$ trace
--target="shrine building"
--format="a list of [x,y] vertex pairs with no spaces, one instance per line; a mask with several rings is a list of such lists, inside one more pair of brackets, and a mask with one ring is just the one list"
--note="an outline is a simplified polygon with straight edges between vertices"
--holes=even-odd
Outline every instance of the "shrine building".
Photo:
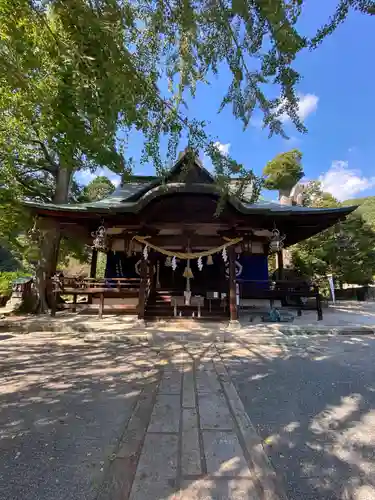
[[[268,300],[281,300],[285,297],[315,297],[318,320],[322,317],[319,292],[313,284],[283,281],[283,249],[308,238],[344,220],[356,207],[325,208],[308,208],[291,202],[286,204],[264,201],[249,203],[246,190],[239,196],[234,194],[222,199],[212,175],[205,169],[200,160],[185,151],[165,177],[133,176],[106,198],[96,202],[61,204],[25,202],[29,209],[40,218],[51,218],[59,224],[63,237],[76,239],[92,248],[90,277],[64,276],[54,280],[56,296],[73,295],[73,304],[56,301],[53,308],[53,314],[66,307],[97,310],[100,317],[107,312],[137,314],[140,319],[175,317],[237,320],[239,310],[246,301]],[[269,280],[268,259],[273,252],[278,256],[278,279]],[[97,252],[106,252],[105,278],[97,278]],[[78,300],[79,296],[88,297],[85,301]]]

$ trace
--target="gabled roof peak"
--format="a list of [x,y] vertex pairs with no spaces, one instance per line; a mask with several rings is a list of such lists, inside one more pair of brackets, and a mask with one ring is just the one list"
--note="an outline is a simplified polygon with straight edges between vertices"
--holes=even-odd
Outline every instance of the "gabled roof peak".
[[177,161],[170,169],[165,178],[165,182],[178,182],[180,181],[188,183],[202,183],[213,184],[215,180],[211,173],[205,168],[202,162],[199,158],[198,152],[187,146],[184,150],[179,153]]

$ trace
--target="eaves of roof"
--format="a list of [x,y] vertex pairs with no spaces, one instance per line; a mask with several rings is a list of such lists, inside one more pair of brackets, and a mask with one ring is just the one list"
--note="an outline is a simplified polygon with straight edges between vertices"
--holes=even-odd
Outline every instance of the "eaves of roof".
[[[214,184],[182,183],[173,183],[161,184],[152,182],[147,184],[143,183],[129,183],[118,189],[109,197],[99,201],[89,203],[67,204],[39,203],[27,201],[23,203],[33,211],[74,212],[102,213],[138,213],[152,201],[157,198],[177,193],[198,194],[203,194],[219,196],[216,186]],[[288,216],[294,214],[338,214],[347,215],[356,209],[358,206],[348,206],[336,208],[312,208],[308,207],[283,205],[273,202],[259,201],[252,204],[244,202],[234,196],[230,196],[227,201],[239,212],[243,214],[276,214],[282,216]]]

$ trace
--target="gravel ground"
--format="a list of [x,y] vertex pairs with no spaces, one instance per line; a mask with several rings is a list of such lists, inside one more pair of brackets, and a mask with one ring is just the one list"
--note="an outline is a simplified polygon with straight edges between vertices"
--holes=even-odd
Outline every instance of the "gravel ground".
[[106,343],[89,344],[60,334],[35,333],[24,336],[15,336],[4,334],[0,335],[0,500],[52,500],[92,500],[97,496],[119,440],[142,388],[148,381],[152,381],[155,375],[153,354],[140,347]]
[[254,425],[264,441],[265,448],[277,472],[284,477],[287,494],[290,500],[336,499],[345,500],[375,500],[375,338],[365,336],[292,338],[278,337],[258,339],[253,334],[252,339],[241,338],[221,350],[237,390]]

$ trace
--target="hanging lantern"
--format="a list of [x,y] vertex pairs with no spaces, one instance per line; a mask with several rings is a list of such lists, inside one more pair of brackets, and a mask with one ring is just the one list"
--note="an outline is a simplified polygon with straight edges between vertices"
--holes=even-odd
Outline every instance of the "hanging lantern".
[[33,241],[39,241],[39,240],[41,236],[41,232],[38,227],[37,224],[37,217],[34,221],[33,227],[29,230],[28,234]]
[[108,249],[107,233],[102,220],[102,225],[98,227],[98,228],[95,232],[91,233],[91,234],[93,238],[93,243],[92,247],[97,250],[99,251],[106,252]]
[[280,235],[279,229],[275,228],[274,228],[272,232],[272,234],[270,238],[269,248],[272,253],[277,252],[283,249],[284,245],[284,241],[286,237],[285,235]]
[[203,267],[203,264],[202,257],[199,257],[197,263],[197,264],[199,271],[202,271]]
[[173,271],[175,271],[177,267],[177,263],[175,255],[172,259],[171,268],[172,266]]
[[222,257],[224,262],[227,262],[228,256],[227,251],[225,246],[222,251]]

